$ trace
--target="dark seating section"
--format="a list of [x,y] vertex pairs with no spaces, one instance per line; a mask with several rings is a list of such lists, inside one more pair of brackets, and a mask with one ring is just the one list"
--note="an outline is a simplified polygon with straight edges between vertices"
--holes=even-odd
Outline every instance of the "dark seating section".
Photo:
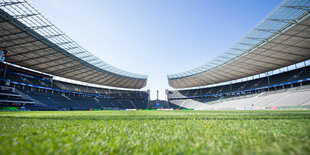
[[23,98],[22,96],[14,91],[14,88],[4,86],[0,86],[0,106],[15,105],[19,105],[21,106],[25,104],[32,104],[33,102],[31,100]]
[[59,88],[63,90],[73,91],[78,92],[90,93],[97,94],[106,95],[114,98],[121,99],[126,99],[130,98],[137,99],[137,98],[144,99],[148,97],[148,94],[144,91],[134,91],[122,90],[110,89],[94,87],[81,85],[63,82],[61,81],[54,81],[53,83],[55,87],[55,89]]
[[83,110],[104,108],[105,109],[145,109],[147,105],[148,99],[148,93],[145,91],[135,91],[125,90],[111,89],[87,86],[64,82],[61,81],[49,80],[53,78],[48,76],[42,75],[38,73],[34,73],[10,66],[4,74],[4,65],[1,64],[0,72],[2,83],[1,81],[1,85],[5,85],[5,81],[9,79],[12,87],[16,87],[22,93],[29,96],[34,99],[48,106],[48,108],[56,110],[61,108],[65,108],[75,110]]
[[[51,85],[50,79],[52,79],[52,77],[51,76],[35,72],[20,68],[8,65],[6,66],[2,63],[0,63],[0,77],[2,78],[9,79],[12,81],[20,82],[23,83],[28,84],[45,87],[50,87]],[[7,69],[5,73],[5,78],[4,75],[4,71],[6,67]]]
[[208,95],[225,93],[241,91],[246,90],[263,87],[273,85],[281,84],[294,81],[305,79],[310,77],[310,67],[309,66],[305,67],[290,71],[274,75],[269,77],[268,81],[268,77],[265,77],[257,79],[233,84],[207,88],[198,89],[194,89],[175,91],[168,91],[168,97],[177,97],[182,98],[191,96]]
[[[76,92],[81,92],[86,93],[97,94],[106,95],[114,98],[121,99],[126,99],[130,98],[135,99],[143,99],[148,98],[148,94],[144,91],[134,91],[122,90],[110,89],[94,87],[87,86],[69,83],[64,82],[60,81],[54,81],[52,82],[49,80],[44,79],[39,77],[33,78],[28,75],[19,73],[11,70],[6,71],[6,79],[10,79],[12,81],[28,84],[38,86],[64,90]],[[3,75],[3,69],[0,69],[0,74]]]
[[21,88],[18,88],[20,91],[36,100],[45,104],[55,109],[64,108],[68,108],[72,110],[78,110],[99,109],[145,109],[145,108],[147,104],[147,100],[140,100],[118,99],[108,99],[97,97],[88,96],[62,93],[51,93],[36,91],[25,90]]

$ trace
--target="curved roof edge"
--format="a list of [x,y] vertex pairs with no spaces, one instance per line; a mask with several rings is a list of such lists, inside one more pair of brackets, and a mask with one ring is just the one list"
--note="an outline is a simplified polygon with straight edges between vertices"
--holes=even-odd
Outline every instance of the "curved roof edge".
[[109,64],[98,58],[86,50],[64,33],[59,29],[40,13],[31,5],[27,1],[23,0],[14,1],[10,1],[0,0],[0,9],[4,10],[7,13],[15,19],[25,25],[30,29],[39,34],[42,40],[47,40],[58,46],[60,50],[67,52],[68,56],[75,57],[79,59],[85,63],[90,65],[105,72],[118,76],[123,77],[143,80],[147,80],[148,76],[140,74],[133,73],[119,69]]
[[290,0],[284,0],[262,20],[252,29],[237,42],[228,49],[218,56],[210,61],[200,66],[185,72],[175,74],[171,74],[167,75],[169,85],[173,87],[171,84],[171,80],[181,79],[205,73],[213,70],[233,61],[246,54],[251,52],[256,49],[262,45],[288,29],[293,25],[301,21],[309,16],[310,1]]

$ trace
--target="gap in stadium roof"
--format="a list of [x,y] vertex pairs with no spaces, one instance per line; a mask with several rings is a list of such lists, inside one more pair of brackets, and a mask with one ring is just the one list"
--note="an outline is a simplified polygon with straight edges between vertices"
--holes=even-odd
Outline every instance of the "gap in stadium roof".
[[30,0],[31,4],[63,31],[92,53],[108,63],[119,68],[126,70],[149,75],[149,81],[146,89],[150,89],[154,94],[158,89],[162,91],[161,98],[163,99],[164,89],[170,88],[167,84],[166,75],[170,73],[179,72],[193,68],[202,64],[216,56],[238,40],[274,8],[282,1],[272,1],[267,0],[261,1],[236,1],[232,2],[228,1],[194,1],[196,2],[185,1],[181,2],[177,1],[132,1],[128,2],[120,1],[99,1],[95,2],[63,1],[58,0],[54,1],[40,1]]

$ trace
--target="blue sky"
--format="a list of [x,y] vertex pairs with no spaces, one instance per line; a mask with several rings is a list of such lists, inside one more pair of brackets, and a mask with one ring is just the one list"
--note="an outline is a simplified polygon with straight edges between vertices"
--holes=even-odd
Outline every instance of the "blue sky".
[[282,1],[280,0],[87,0],[29,0],[34,7],[65,33],[90,52],[106,62],[121,69],[136,73],[145,74],[149,76],[147,86],[142,90],[151,89],[151,99],[156,99],[156,90],[160,90],[160,98],[164,100],[164,89],[173,89],[168,85],[167,74],[182,72],[193,68],[205,63],[209,60],[215,57],[236,42],[262,19]]

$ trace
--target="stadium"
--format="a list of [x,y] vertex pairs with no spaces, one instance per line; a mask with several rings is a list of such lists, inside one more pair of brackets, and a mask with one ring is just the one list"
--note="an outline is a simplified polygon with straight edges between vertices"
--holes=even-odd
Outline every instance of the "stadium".
[[194,154],[308,154],[310,150],[310,47],[310,0],[285,0],[277,6],[237,42],[218,56],[202,65],[187,71],[166,75],[170,88],[165,90],[166,100],[150,100],[150,90],[142,90],[147,84],[148,76],[123,70],[108,64],[85,49],[52,23],[27,1],[21,0],[14,1],[0,0],[0,7],[0,110],[1,133],[0,142],[0,154]]

